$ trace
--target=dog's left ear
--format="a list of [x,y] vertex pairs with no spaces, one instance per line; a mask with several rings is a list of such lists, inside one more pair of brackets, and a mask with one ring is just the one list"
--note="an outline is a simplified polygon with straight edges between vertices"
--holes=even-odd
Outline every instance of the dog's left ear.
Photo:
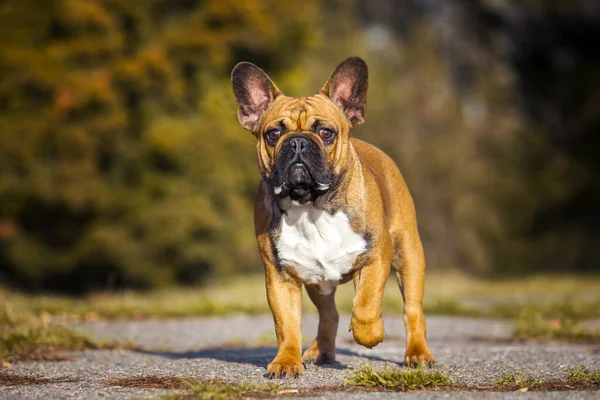
[[240,122],[244,128],[251,131],[256,134],[256,130],[261,117],[275,98],[282,94],[265,72],[254,64],[247,62],[240,62],[233,68],[231,78],[233,92],[238,105],[238,117]]
[[368,86],[368,68],[366,62],[358,57],[350,57],[339,64],[331,76],[320,90],[320,93],[329,97],[344,113],[353,126],[359,125],[363,123],[365,119],[366,101]]

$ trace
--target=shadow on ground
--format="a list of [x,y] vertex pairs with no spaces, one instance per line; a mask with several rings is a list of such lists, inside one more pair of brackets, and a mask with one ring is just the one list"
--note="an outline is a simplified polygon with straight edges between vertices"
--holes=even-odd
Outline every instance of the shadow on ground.
[[[176,352],[178,351],[164,351],[137,349],[135,351],[142,354],[151,355],[173,359],[211,359],[228,362],[242,363],[264,368],[272,361],[277,352],[277,347],[229,347],[216,347],[192,351]],[[338,348],[335,352],[339,355],[360,357],[366,360],[373,361],[379,361],[392,363],[396,363],[396,361],[371,355],[366,355],[342,348]],[[336,362],[331,364],[323,364],[321,367],[341,370],[349,367],[341,362]],[[404,364],[398,363],[401,367]]]

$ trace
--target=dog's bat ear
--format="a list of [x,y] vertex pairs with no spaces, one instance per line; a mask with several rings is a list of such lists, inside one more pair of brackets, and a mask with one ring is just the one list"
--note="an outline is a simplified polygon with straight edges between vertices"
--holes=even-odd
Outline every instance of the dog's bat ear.
[[271,103],[275,98],[281,94],[279,90],[265,72],[254,64],[247,62],[241,62],[236,65],[232,71],[231,79],[233,91],[238,107],[238,117],[240,122],[244,128],[251,131],[256,134],[260,119]]
[[320,93],[329,97],[344,113],[353,126],[359,125],[363,123],[365,119],[366,101],[368,86],[368,68],[366,62],[358,57],[350,57],[339,64],[331,76],[320,90]]

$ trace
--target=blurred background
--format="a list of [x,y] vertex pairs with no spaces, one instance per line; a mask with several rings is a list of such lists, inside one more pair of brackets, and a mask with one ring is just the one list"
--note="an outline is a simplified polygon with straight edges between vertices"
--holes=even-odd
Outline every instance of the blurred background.
[[82,293],[97,290],[160,288],[262,272],[253,232],[252,207],[258,179],[254,137],[239,126],[228,74],[238,61],[251,61],[264,69],[287,95],[314,95],[340,61],[349,56],[362,56],[370,66],[370,85],[366,122],[354,134],[382,148],[398,163],[415,200],[420,230],[430,271],[451,269],[491,278],[553,272],[572,274],[600,272],[600,2],[587,0],[133,0],[0,0],[0,282],[4,286],[31,291]]

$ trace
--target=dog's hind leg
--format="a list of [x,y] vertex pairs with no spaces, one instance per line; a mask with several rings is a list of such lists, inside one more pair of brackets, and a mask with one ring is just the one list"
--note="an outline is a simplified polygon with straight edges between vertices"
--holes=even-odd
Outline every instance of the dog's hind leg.
[[401,234],[393,235],[394,249],[394,255],[392,261],[392,267],[395,272],[402,294],[404,302],[404,320],[406,332],[406,342],[405,365],[412,366],[419,364],[432,364],[436,362],[428,347],[426,340],[426,324],[422,306],[424,287],[425,261],[422,245],[416,229],[416,222],[412,233],[405,229]]
[[339,316],[335,303],[335,287],[332,293],[325,295],[321,294],[318,287],[307,285],[306,288],[308,295],[317,308],[319,315],[319,321],[317,337],[311,346],[304,352],[303,357],[305,362],[320,364],[335,363],[335,342],[337,331]]

